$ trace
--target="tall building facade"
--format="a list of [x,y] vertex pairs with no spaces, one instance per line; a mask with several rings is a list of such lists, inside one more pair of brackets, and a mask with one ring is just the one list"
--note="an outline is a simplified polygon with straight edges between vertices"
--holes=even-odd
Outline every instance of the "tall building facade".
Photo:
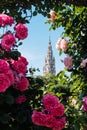
[[53,56],[53,52],[51,42],[49,38],[48,47],[47,54],[45,58],[45,64],[43,68],[43,75],[50,74],[55,74],[56,73],[55,64],[55,57]]

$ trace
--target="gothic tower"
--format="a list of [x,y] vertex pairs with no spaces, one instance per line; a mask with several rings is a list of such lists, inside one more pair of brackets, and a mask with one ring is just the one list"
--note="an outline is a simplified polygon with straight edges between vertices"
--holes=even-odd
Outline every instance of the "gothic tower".
[[51,42],[49,38],[48,47],[47,54],[45,58],[45,66],[43,68],[43,75],[50,74],[55,74],[56,73],[55,66],[55,58],[53,56],[53,52]]

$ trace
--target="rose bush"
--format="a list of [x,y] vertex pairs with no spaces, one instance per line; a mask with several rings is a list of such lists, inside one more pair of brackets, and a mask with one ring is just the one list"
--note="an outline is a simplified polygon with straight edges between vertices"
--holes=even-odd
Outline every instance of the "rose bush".
[[[0,73],[1,77],[2,77],[4,78],[0,78],[3,79],[3,83],[6,84],[7,84],[5,88],[1,87],[4,89],[2,91],[0,86],[1,93],[2,92],[3,92],[9,87],[12,85],[15,86],[13,85],[17,85],[18,90],[22,91],[26,90],[29,85],[29,81],[23,76],[26,74],[27,70],[27,66],[28,62],[27,62],[26,58],[22,57],[24,56],[21,56],[17,57],[17,60],[13,59],[10,56],[9,59],[10,57],[9,61],[5,59],[8,57],[4,57],[4,58],[0,60],[1,65],[0,70],[1,68]],[[1,38],[0,48],[1,50],[1,55],[3,51],[4,54],[6,50],[6,52],[10,52],[14,50],[15,50],[15,46],[17,43],[15,35],[16,36],[17,34],[21,35],[17,38],[19,38],[19,40],[21,40],[21,36],[22,36],[22,33],[27,34],[26,36],[23,37],[25,38],[22,38],[23,39],[25,39],[27,36],[28,34],[28,29],[24,26],[26,25],[20,24],[19,24],[14,27],[16,31],[14,36],[14,32],[10,32],[9,30],[4,33]],[[11,26],[13,22],[13,18],[7,15],[3,14],[1,14],[0,17],[2,21],[1,27],[2,26],[4,25],[4,27],[8,25],[10,25]],[[4,81],[5,80],[4,77],[5,77],[7,76],[7,78],[8,82]],[[17,83],[16,77],[19,77],[19,79]],[[22,74],[22,76],[20,77],[17,75]],[[6,74],[6,75],[2,75],[2,74]]]
[[[64,60],[61,60],[65,67],[63,73],[61,71],[57,77],[59,82],[59,83],[69,88],[70,94],[67,101],[65,103],[68,111],[66,111],[67,119],[67,124],[66,129],[75,130],[82,130],[87,129],[87,107],[86,101],[87,93],[87,79],[86,75],[87,71],[87,55],[86,51],[85,51],[87,47],[86,43],[87,39],[87,25],[84,23],[87,23],[86,15],[87,11],[87,8],[84,7],[80,8],[75,6],[75,9],[74,6],[66,6],[66,4],[63,5],[60,6],[62,6],[60,10],[55,7],[55,8],[52,9],[55,11],[56,16],[54,21],[52,22],[49,21],[51,20],[48,20],[48,23],[51,23],[51,25],[50,30],[52,29],[54,30],[62,26],[64,30],[63,29],[62,37],[57,40],[56,47],[59,53],[59,55],[64,55]],[[57,94],[59,95],[63,95],[58,93],[59,89],[59,88],[57,88]],[[75,99],[76,103],[72,103],[73,99]],[[84,17],[83,20],[85,22],[82,22],[82,17]],[[68,39],[68,42],[65,41],[65,39]],[[65,75],[65,73],[68,73],[68,76]],[[67,80],[67,77],[71,79]],[[63,78],[66,77],[66,80]],[[59,78],[60,76],[61,80]],[[63,43],[62,41],[63,39]],[[67,82],[67,86],[66,84]],[[60,92],[62,93],[62,91]],[[75,123],[76,122],[78,123]]]
[[[27,121],[27,119],[29,119],[28,123],[31,123],[31,114],[27,117],[27,114],[32,112],[31,111],[31,108],[29,104],[27,96],[27,92],[30,86],[28,78],[26,76],[27,72],[27,68],[28,62],[26,58],[22,56],[20,52],[18,50],[19,45],[21,45],[20,42],[20,40],[27,38],[28,34],[28,30],[26,26],[23,24],[22,23],[16,24],[14,18],[5,14],[0,14],[0,23],[1,31],[3,27],[3,31],[4,30],[2,34],[0,34],[0,129],[7,130],[20,129],[20,124],[22,125],[26,124]],[[13,29],[9,30],[9,25],[11,29],[12,28]],[[25,107],[26,109],[23,108]],[[25,115],[24,113],[25,110]],[[26,125],[24,126],[27,127]]]

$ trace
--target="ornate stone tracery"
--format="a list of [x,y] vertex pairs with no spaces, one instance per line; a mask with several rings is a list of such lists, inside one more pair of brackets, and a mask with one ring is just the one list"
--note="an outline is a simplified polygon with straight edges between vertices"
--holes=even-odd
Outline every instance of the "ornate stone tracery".
[[45,64],[43,68],[43,75],[50,74],[55,74],[56,73],[55,66],[55,57],[53,56],[53,52],[51,42],[49,38],[48,48],[47,53],[47,54],[45,58]]

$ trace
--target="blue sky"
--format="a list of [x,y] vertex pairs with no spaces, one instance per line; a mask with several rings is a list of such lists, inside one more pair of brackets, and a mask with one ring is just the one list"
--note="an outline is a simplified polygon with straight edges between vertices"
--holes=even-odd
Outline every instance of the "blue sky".
[[64,58],[64,56],[60,57],[58,54],[58,49],[57,51],[55,46],[58,39],[60,37],[63,30],[62,28],[58,28],[57,30],[53,31],[49,31],[49,29],[51,25],[47,24],[45,24],[45,23],[47,19],[48,18],[46,18],[39,14],[39,15],[32,17],[32,20],[31,18],[30,23],[26,25],[28,27],[29,33],[28,37],[24,40],[23,41],[23,45],[19,47],[19,51],[21,51],[21,54],[25,57],[26,57],[29,63],[29,64],[28,68],[32,67],[41,69],[40,70],[40,72],[37,72],[34,74],[39,75],[43,75],[43,67],[45,63],[45,57],[47,53],[48,44],[49,40],[49,36],[50,36],[53,52],[54,58],[55,56],[56,64],[56,73],[60,72],[64,67],[63,63],[59,62],[61,61],[59,60]]

